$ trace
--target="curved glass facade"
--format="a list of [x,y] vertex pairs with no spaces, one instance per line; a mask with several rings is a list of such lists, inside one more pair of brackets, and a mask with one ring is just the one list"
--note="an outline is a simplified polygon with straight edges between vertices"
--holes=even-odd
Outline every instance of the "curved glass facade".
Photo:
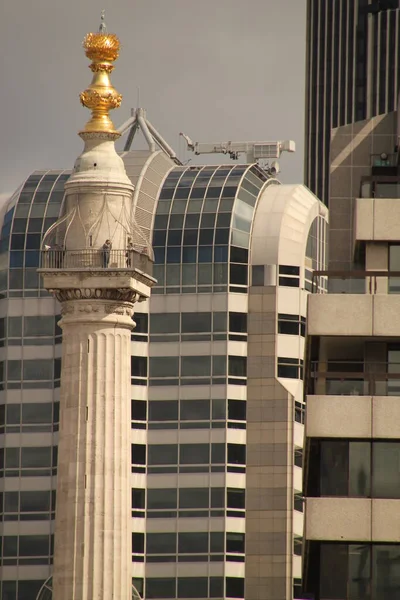
[[[57,304],[43,288],[37,269],[39,262],[40,246],[43,234],[58,217],[64,194],[64,183],[70,174],[62,171],[43,171],[33,173],[3,208],[0,239],[0,304],[2,312],[0,320],[0,482],[1,564],[2,598],[28,600],[34,600],[43,581],[51,572],[53,545],[51,525],[55,512],[55,477],[57,470],[57,443],[60,371],[61,364],[61,331],[58,326]],[[18,530],[12,527],[18,522]]]
[[232,291],[247,292],[250,235],[254,210],[258,195],[269,177],[255,165],[239,165],[234,166],[213,166],[179,167],[172,170],[167,177],[161,189],[154,223],[153,246],[155,254],[155,265],[154,276],[159,282],[153,293],[203,293]]
[[41,278],[37,273],[40,257],[40,247],[43,235],[47,230],[58,218],[64,195],[64,185],[70,174],[68,171],[35,171],[26,181],[22,187],[10,200],[7,205],[0,235],[0,291],[1,297],[32,297],[49,296],[42,286]]

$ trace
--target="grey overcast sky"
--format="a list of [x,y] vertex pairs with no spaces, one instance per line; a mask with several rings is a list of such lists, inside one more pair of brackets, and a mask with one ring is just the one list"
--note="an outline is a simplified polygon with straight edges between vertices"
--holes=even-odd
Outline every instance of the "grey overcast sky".
[[[146,108],[150,120],[184,160],[198,161],[186,148],[178,132],[183,131],[196,141],[256,140],[260,141],[294,139],[297,145],[296,155],[283,156],[281,163],[283,182],[303,182],[303,170],[305,59],[305,0],[0,0],[0,70],[1,76],[0,131],[0,194],[11,193],[35,169],[70,168],[83,147],[77,133],[87,120],[90,113],[79,104],[78,94],[90,83],[91,75],[81,44],[84,34],[98,29],[101,9],[105,8],[108,31],[118,34],[122,44],[121,53],[112,76],[113,85],[123,94],[123,106],[112,113],[116,127],[126,120],[137,103]],[[222,155],[218,162],[228,162]]]

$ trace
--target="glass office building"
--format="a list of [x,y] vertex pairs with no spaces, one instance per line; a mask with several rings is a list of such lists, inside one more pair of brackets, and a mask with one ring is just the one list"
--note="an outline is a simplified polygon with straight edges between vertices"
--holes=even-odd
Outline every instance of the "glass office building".
[[346,125],[393,111],[397,108],[398,82],[400,73],[399,50],[400,13],[398,0],[313,0],[307,0],[306,112],[305,183],[326,205],[330,201],[330,156],[331,130]]
[[[138,306],[132,336],[132,580],[140,595],[149,599],[168,598],[292,598],[294,582],[298,586],[301,574],[302,516],[302,456],[304,409],[302,387],[307,294],[310,288],[312,269],[325,267],[327,209],[303,186],[283,186],[256,165],[178,166],[159,151],[123,153],[127,171],[135,185],[135,214],[143,232],[151,236],[155,254],[154,276],[159,280],[149,301]],[[60,214],[67,172],[46,171],[33,173],[3,208],[1,224],[0,283],[1,380],[0,401],[0,559],[1,598],[5,600],[33,600],[52,570],[53,518],[56,505],[57,443],[61,342],[58,304],[43,288],[37,272],[42,235]]]

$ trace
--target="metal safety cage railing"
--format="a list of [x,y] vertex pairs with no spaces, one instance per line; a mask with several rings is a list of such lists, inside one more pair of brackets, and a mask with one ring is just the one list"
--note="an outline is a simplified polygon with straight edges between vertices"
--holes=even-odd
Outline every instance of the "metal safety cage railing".
[[100,248],[89,248],[73,250],[64,250],[60,248],[49,248],[41,251],[40,270],[47,270],[131,270],[138,269],[148,274],[152,274],[152,269],[153,261],[143,251],[139,251],[135,249],[113,249],[107,250]]

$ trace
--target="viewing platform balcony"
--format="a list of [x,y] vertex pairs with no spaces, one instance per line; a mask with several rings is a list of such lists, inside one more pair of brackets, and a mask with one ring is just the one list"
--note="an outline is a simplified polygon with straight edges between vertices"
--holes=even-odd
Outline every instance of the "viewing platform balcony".
[[58,248],[50,248],[41,251],[40,271],[104,271],[131,271],[137,269],[144,272],[148,275],[152,275],[153,260],[141,249],[113,249],[106,251],[101,248],[89,248],[73,250],[65,250]]
[[153,267],[153,260],[143,248],[114,249],[106,250],[102,248],[88,248],[72,250],[65,250],[59,247],[51,247],[41,251],[41,262],[38,271],[43,277],[45,288],[52,290],[69,290],[84,289],[87,297],[93,297],[91,290],[108,290],[108,294],[123,298],[127,297],[134,289],[140,299],[148,298],[150,288],[154,286],[157,281],[152,277]]

